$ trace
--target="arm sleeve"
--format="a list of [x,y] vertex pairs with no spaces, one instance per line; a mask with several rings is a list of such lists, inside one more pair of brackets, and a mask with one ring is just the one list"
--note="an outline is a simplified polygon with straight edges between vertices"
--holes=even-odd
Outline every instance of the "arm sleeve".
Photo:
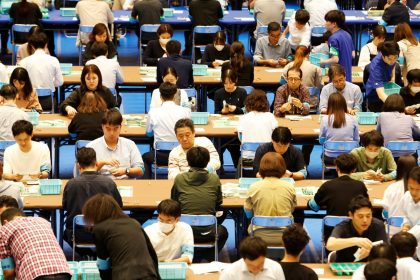
[[390,181],[395,179],[396,177],[396,171],[397,167],[394,159],[391,152],[388,150],[385,155],[387,163],[386,162],[387,168],[386,166],[388,173],[384,175],[384,180],[386,181]]
[[161,84],[163,81],[162,74],[163,69],[164,71],[164,67],[163,67],[161,62],[163,61],[158,61],[157,64],[156,81],[157,79],[158,84]]
[[140,168],[142,169],[142,173],[144,173],[144,165],[141,154],[140,153],[135,143],[133,142],[131,142],[130,161],[130,167],[135,168]]
[[261,39],[257,39],[256,46],[253,58],[255,63],[256,63],[260,62],[258,61],[264,59],[263,52],[263,47],[262,45],[263,43]]
[[219,1],[218,3],[217,1],[218,7],[218,17],[219,19],[223,18],[224,14],[223,16],[223,12],[222,8]]
[[354,127],[353,136],[353,140],[358,142],[360,141],[359,130],[359,126],[357,120],[353,117],[352,117],[354,120]]
[[221,95],[223,91],[223,89],[221,88],[215,92],[214,99],[214,109],[215,114],[221,114],[221,112],[223,108],[223,101],[221,97]]
[[279,87],[277,90],[275,97],[274,104],[274,115],[277,117],[283,116],[285,114],[280,111],[281,106],[287,102],[287,100],[285,100],[285,92],[284,87]]
[[283,58],[288,59],[288,57],[292,55],[292,52],[290,43],[287,39],[285,42],[285,48],[286,46],[285,53],[285,57]]
[[359,86],[358,85],[355,91],[355,96],[354,109],[357,109],[358,111],[362,111],[363,95]]
[[117,105],[116,100],[114,96],[110,90],[104,86],[103,87],[103,94],[102,96],[104,100],[107,104],[108,108],[109,109],[117,107]]
[[[102,232],[94,227],[93,232],[93,237],[96,248],[97,258],[104,260],[108,259],[109,258],[109,254],[107,250],[106,245],[104,242],[105,238],[106,237],[102,235]],[[101,279],[107,280],[111,280],[112,278],[112,271],[113,270],[110,269],[106,270],[100,270],[100,273]]]
[[368,78],[368,83],[372,84],[374,89],[384,87],[384,82],[388,82],[386,81],[384,81],[384,77],[382,72],[386,70],[382,69],[380,69],[380,67],[373,69],[372,65],[371,63],[370,71],[369,80]]
[[364,67],[370,63],[370,55],[369,50],[366,44],[365,46],[363,46],[360,52],[359,60],[358,63],[358,67],[364,68]]
[[299,45],[303,45],[307,47],[311,46],[310,45],[311,33],[311,28],[308,23],[306,23],[305,30],[305,31],[302,36],[301,41]]
[[321,91],[320,97],[319,110],[320,112],[323,109],[327,109],[328,99],[327,87],[325,86],[324,86]]
[[420,137],[420,130],[416,123],[415,122],[413,118],[411,118],[412,124],[412,130],[413,138],[414,140],[418,140]]
[[259,146],[256,151],[253,163],[253,166],[254,178],[259,171],[259,167],[262,156],[265,154],[262,146]]
[[213,67],[212,62],[213,64],[213,62],[210,57],[210,47],[208,44],[205,48],[203,56],[201,62],[201,64],[204,64],[208,66],[209,67]]
[[60,106],[60,110],[63,115],[67,115],[67,113],[65,109],[68,106],[70,106],[76,109],[80,103],[80,94],[79,89],[76,89],[62,102]]
[[107,18],[109,24],[112,24],[114,21],[114,16],[112,12],[107,3],[104,4],[106,4]]
[[143,64],[150,65],[157,65],[158,59],[157,57],[153,57],[153,40],[149,41],[144,52],[143,53]]
[[382,17],[383,21],[385,21],[387,23],[389,22],[392,16],[391,11],[390,13],[389,9],[385,9],[385,10]]
[[306,169],[306,163],[305,163],[302,151],[300,149],[296,148],[296,155],[295,162],[296,160],[295,166],[298,173],[301,170]]
[[204,147],[209,151],[210,155],[210,160],[209,165],[214,169],[212,170],[217,171],[220,167],[221,166],[219,154],[218,153],[212,142],[208,139],[207,140],[208,142],[206,146]]
[[137,19],[138,13],[136,6],[134,5],[132,9],[131,16],[132,18]]
[[171,192],[171,199],[177,201],[178,201],[179,195],[179,194],[177,190],[176,183],[176,179],[172,187]]
[[[216,207],[216,211],[219,210],[221,205],[222,205],[223,201],[223,197],[221,187],[221,183],[219,178],[217,177],[218,178],[217,187],[217,194]],[[213,175],[216,176],[218,175]]]
[[32,110],[33,107],[36,111],[41,112],[43,110],[41,105],[39,101],[38,94],[37,96],[36,92],[32,92],[30,100],[29,106]]
[[51,164],[50,151],[47,145],[45,144],[43,144],[43,150],[41,162],[40,168],[40,172],[45,172],[43,171],[50,173],[51,169]]
[[59,63],[59,62],[56,58],[55,61],[55,72],[54,85],[55,87],[59,87],[59,86],[63,85],[64,79],[63,81],[63,77]]
[[182,255],[180,256],[185,256],[189,258],[190,262],[194,261],[193,260],[194,252],[194,238],[192,229],[189,225],[188,228],[188,230],[184,231],[184,241],[182,245],[181,251]]
[[301,102],[302,102],[303,107],[302,111],[302,115],[308,115],[310,111],[310,96],[309,91],[307,87],[304,87],[303,90],[303,97]]
[[112,188],[112,195],[115,200],[121,208],[123,207],[123,203],[122,198],[116,184],[113,181]]
[[168,163],[168,178],[169,180],[174,179],[180,173],[181,173],[179,166],[178,161],[172,154],[172,151],[169,156]]
[[124,82],[124,77],[121,66],[120,66],[118,62],[116,62],[116,83],[119,84],[123,84]]

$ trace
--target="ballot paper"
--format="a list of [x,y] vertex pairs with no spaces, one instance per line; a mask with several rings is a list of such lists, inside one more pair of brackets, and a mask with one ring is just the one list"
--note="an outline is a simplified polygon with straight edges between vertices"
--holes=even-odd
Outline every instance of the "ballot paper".
[[214,262],[206,263],[197,263],[191,264],[189,268],[192,270],[195,275],[202,274],[204,274],[214,272],[220,272],[230,266],[232,265],[229,263],[225,263],[213,261]]

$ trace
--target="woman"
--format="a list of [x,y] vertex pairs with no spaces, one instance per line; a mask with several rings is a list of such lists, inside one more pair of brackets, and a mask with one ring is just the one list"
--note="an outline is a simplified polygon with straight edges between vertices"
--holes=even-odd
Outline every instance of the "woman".
[[364,69],[366,65],[368,65],[371,61],[377,54],[378,53],[378,49],[377,48],[379,44],[384,42],[387,35],[386,29],[385,27],[381,25],[376,25],[378,26],[375,26],[372,32],[373,40],[362,47],[360,53],[359,59],[358,66]]
[[[191,108],[191,104],[189,103],[188,96],[185,90],[181,89],[178,89],[176,95],[175,93],[174,101],[176,104],[187,108]],[[177,85],[176,84],[178,80],[178,75],[174,67],[167,67],[164,71],[162,76],[163,82],[168,82],[172,84]],[[162,101],[160,97],[160,94],[159,87],[152,92],[152,96],[150,105],[150,109],[159,107],[162,105]]]
[[[40,9],[38,5],[34,3],[29,2],[26,0],[21,0],[21,2],[15,3],[12,4],[9,11],[9,17],[13,20],[13,24],[31,24],[40,25],[40,19],[42,19],[42,14]],[[27,42],[27,34],[16,33],[14,43],[17,44],[22,44]]]
[[416,37],[413,33],[410,27],[407,23],[401,23],[396,26],[394,36],[394,41],[398,43],[400,50],[400,56],[404,56],[404,65],[402,71],[403,77],[406,77],[408,71],[415,69],[420,69],[420,64],[419,60],[420,54],[420,45]]
[[233,69],[237,73],[238,77],[238,84],[236,85],[243,86],[248,86],[252,85],[254,78],[254,66],[249,60],[245,58],[244,51],[244,45],[240,42],[234,42],[231,47],[230,57],[230,61],[223,64],[222,67],[222,72],[229,68]]
[[82,62],[84,66],[88,60],[94,59],[94,57],[92,53],[91,48],[94,42],[104,43],[108,46],[108,51],[107,58],[113,58],[117,55],[117,51],[112,41],[110,36],[106,25],[102,23],[97,23],[93,28],[91,33],[89,35],[89,41],[86,46],[85,50],[82,57]]
[[420,93],[419,95],[420,89],[420,69],[414,69],[409,71],[408,72],[406,77],[408,85],[400,89],[400,94],[404,101],[406,107],[404,112],[407,114],[412,115],[420,113]]
[[77,112],[76,108],[80,105],[81,100],[83,96],[86,92],[91,91],[98,95],[102,97],[106,104],[108,109],[116,107],[117,105],[115,98],[111,91],[109,89],[102,85],[102,77],[101,73],[99,69],[96,65],[92,64],[93,65],[88,65],[83,68],[81,76],[81,87],[75,90],[61,103],[60,108],[62,114],[67,116],[73,118]]
[[215,33],[213,43],[206,46],[204,52],[203,57],[201,63],[209,66],[215,68],[220,66],[226,61],[230,59],[230,48],[229,44],[226,44],[226,36],[224,31],[219,31]]
[[143,64],[149,66],[156,66],[159,59],[166,56],[166,45],[171,39],[173,35],[173,31],[172,27],[168,24],[161,24],[157,30],[158,40],[152,40],[148,41],[146,48],[143,54]]
[[135,220],[128,217],[122,210],[112,196],[105,194],[97,194],[89,199],[85,204],[83,208],[84,221],[92,226],[93,238],[96,246],[97,258],[97,263],[100,273],[101,279],[110,279],[119,280],[136,279],[155,280],[160,279],[158,269],[158,262],[156,254],[149,239],[139,223]]
[[81,102],[77,109],[77,113],[71,121],[68,127],[68,131],[72,134],[76,134],[76,140],[93,140],[102,136],[103,135],[102,124],[102,120],[103,116],[107,109],[106,103],[104,101],[100,96],[94,93],[89,91],[82,97]]
[[[275,152],[268,152],[262,157],[259,169],[259,173],[263,180],[252,184],[248,190],[247,196],[248,196],[244,204],[244,211],[248,218],[252,218],[252,216],[283,216],[293,218],[292,214],[297,204],[296,194],[294,186],[290,182],[280,179],[286,174],[286,165],[284,160],[281,155]],[[254,234],[261,237],[268,245],[275,246],[282,246],[282,231],[269,229],[254,228]]]

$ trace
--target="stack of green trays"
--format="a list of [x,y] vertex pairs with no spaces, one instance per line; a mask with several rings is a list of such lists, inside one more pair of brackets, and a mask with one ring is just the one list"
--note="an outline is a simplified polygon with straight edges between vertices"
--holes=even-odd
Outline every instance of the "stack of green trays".
[[348,276],[353,274],[359,267],[363,265],[363,263],[332,263],[331,265],[330,263],[330,268],[335,275],[342,276]]

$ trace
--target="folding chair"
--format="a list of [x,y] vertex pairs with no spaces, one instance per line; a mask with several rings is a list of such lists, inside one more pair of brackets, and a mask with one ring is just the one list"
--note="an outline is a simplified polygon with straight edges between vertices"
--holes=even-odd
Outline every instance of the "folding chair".
[[72,235],[73,251],[72,260],[75,261],[75,252],[76,248],[88,248],[92,249],[96,248],[95,244],[91,243],[78,243],[76,239],[76,227],[85,227],[89,226],[85,223],[84,219],[84,215],[77,215],[73,218]]
[[310,108],[310,113],[314,113],[314,114],[318,113],[318,109],[320,97],[320,89],[316,87],[309,87],[308,89],[310,96],[311,101]]
[[[88,140],[77,140],[74,146],[75,150],[75,159],[77,154],[77,153],[81,148],[86,147],[89,142],[90,144],[90,141]],[[77,160],[75,160],[74,168],[73,172],[73,176],[76,177],[79,175],[80,175],[79,169],[77,167]]]
[[[38,97],[44,100],[45,99],[49,100],[50,103],[51,101],[51,110],[47,110],[43,110],[43,113],[54,113],[54,106],[55,108],[54,101],[54,92],[49,88],[36,88],[36,93]],[[44,105],[43,108],[44,109]]]
[[182,214],[180,220],[190,225],[190,226],[199,227],[203,227],[214,226],[216,230],[215,231],[215,241],[211,243],[195,243],[194,246],[196,248],[213,248],[214,246],[215,261],[218,261],[218,234],[217,227],[218,223],[216,217],[212,215],[190,215]]
[[[186,91],[188,97],[189,103],[187,107],[189,107],[193,113],[194,112],[196,111],[197,97],[197,90],[194,88],[187,88],[182,90]],[[181,106],[184,106],[186,104],[181,104]]]
[[[338,155],[350,153],[353,149],[359,147],[359,143],[356,141],[327,141],[323,143],[322,160],[322,179],[324,179],[325,171],[327,169],[335,169],[335,165],[328,165],[328,167],[325,163],[325,151],[332,152],[336,153],[338,157]],[[320,141],[322,141],[321,138]]]
[[84,52],[86,47],[86,43],[83,42],[83,34],[90,34],[92,31],[94,26],[92,25],[80,25],[79,28],[79,49],[79,65],[82,65],[82,56]]
[[13,140],[0,140],[0,162],[3,162],[4,158],[4,153],[6,148],[15,144],[16,142]]
[[177,142],[155,141],[154,158],[154,175],[155,181],[157,178],[157,172],[158,168],[166,168],[167,170],[167,166],[164,166],[158,165],[157,158],[158,154],[157,156],[158,151],[170,151],[174,148],[180,144]]
[[327,31],[325,26],[314,26],[313,28],[312,26],[311,33],[311,37],[318,37],[318,38],[323,36],[323,34]]
[[[241,160],[240,162],[241,166],[240,171],[241,176],[239,177],[243,177],[243,170],[253,170],[253,164],[252,164],[255,157],[255,153],[257,149],[260,145],[265,143],[257,142],[249,142],[247,143],[242,143],[240,148],[241,154]],[[245,165],[244,163],[245,160]]]
[[401,227],[403,223],[404,220],[404,216],[392,216],[394,217],[389,217],[387,220],[387,234],[389,239],[390,237],[390,232],[391,226],[394,227]]
[[385,145],[392,153],[394,158],[406,155],[411,155],[415,154],[420,147],[418,141],[390,141]]
[[194,63],[196,63],[195,53],[195,49],[196,47],[200,48],[200,49],[201,54],[206,46],[207,45],[200,45],[196,44],[195,39],[196,41],[196,35],[199,34],[210,34],[212,35],[219,31],[221,31],[221,27],[216,25],[211,25],[213,26],[195,26],[193,30],[192,49],[192,57],[191,61]]
[[[256,31],[255,43],[260,37],[268,35],[268,26],[259,26]],[[254,52],[255,46],[252,45],[251,36],[249,36],[248,45],[249,45],[249,49],[252,55],[254,54]]]
[[254,89],[254,87],[252,86],[239,86],[239,88],[243,88],[246,92],[248,96]]
[[15,33],[29,33],[30,29],[34,26],[37,26],[34,24],[13,24],[11,29],[11,33],[12,53],[12,65],[14,65],[16,64],[16,60],[17,48],[22,44],[19,44],[15,43]]
[[322,245],[321,260],[322,264],[324,262],[325,250],[327,240],[325,240],[325,227],[327,226],[331,227],[335,227],[335,226],[343,221],[349,220],[350,218],[351,217],[343,216],[336,216],[328,215],[324,217],[322,221],[322,229],[321,227],[322,235]]
[[148,44],[143,44],[142,41],[143,33],[152,33],[156,34],[157,31],[160,25],[161,24],[142,24],[144,25],[140,26],[139,39],[139,50],[140,62],[140,66],[143,66],[142,51],[147,45]]

